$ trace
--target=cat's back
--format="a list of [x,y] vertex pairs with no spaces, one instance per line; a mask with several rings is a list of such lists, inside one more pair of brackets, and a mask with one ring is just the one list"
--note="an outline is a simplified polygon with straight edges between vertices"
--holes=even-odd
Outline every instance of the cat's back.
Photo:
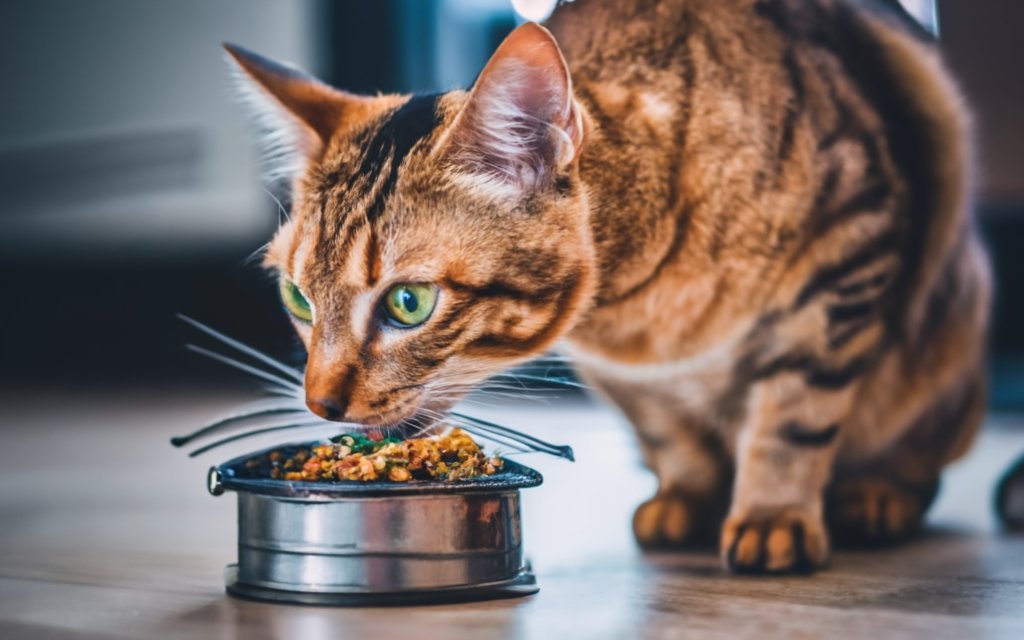
[[[910,20],[895,0],[579,0],[559,6],[550,23],[568,60],[579,97],[597,126],[580,164],[600,203],[594,217],[599,233],[605,287],[598,304],[604,315],[655,308],[658,300],[677,300],[680,291],[729,291],[700,301],[687,300],[674,326],[663,331],[665,344],[637,350],[636,360],[686,357],[718,344],[721,336],[742,324],[755,324],[763,313],[793,304],[792,298],[837,260],[851,259],[866,245],[890,248],[900,260],[899,277],[888,293],[889,318],[915,336],[941,274],[960,262],[956,240],[969,234],[970,125],[962,101],[932,39]],[[608,322],[619,327],[626,312]]]
[[[721,9],[715,7],[715,3],[702,0],[576,0],[559,6],[548,23],[578,80],[587,81],[622,77],[622,73],[632,68],[638,72],[637,66],[683,69],[684,63],[682,41],[693,29],[689,23],[697,12],[705,18],[719,14]],[[733,0],[724,0],[723,4],[731,4]]]
[[547,25],[556,36],[578,83],[639,80],[647,69],[669,70],[693,75],[713,66],[731,68],[732,81],[737,82],[744,76],[756,76],[759,69],[770,67],[777,59],[771,52],[794,48],[817,48],[840,57],[857,57],[856,40],[864,35],[864,18],[880,19],[898,33],[921,42],[928,42],[932,38],[903,8],[898,0],[571,0],[560,3]]

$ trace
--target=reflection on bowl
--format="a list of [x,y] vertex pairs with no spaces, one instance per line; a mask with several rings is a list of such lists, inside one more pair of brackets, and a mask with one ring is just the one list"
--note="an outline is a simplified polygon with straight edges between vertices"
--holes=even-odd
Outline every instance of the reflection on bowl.
[[[463,601],[529,595],[539,590],[523,556],[519,489],[541,485],[540,473],[509,460],[498,474],[453,482],[313,482],[273,480],[260,461],[267,459],[270,450],[231,460],[209,471],[209,489],[214,496],[230,490],[238,493],[238,563],[227,568],[227,591],[233,595],[263,600],[309,604],[368,605]],[[287,457],[301,447],[274,447]]]

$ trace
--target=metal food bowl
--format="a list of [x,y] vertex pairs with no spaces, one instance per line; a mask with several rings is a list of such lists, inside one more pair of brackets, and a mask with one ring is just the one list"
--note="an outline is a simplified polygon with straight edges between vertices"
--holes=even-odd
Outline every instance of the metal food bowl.
[[269,453],[276,450],[289,457],[305,446],[291,445],[237,458],[209,470],[208,489],[215,496],[231,490],[238,495],[238,562],[226,568],[226,590],[232,596],[273,602],[354,606],[442,603],[524,596],[538,592],[538,587],[523,554],[519,490],[542,484],[540,473],[507,459],[499,474],[454,482],[414,481],[406,483],[337,481],[331,482],[270,480]]

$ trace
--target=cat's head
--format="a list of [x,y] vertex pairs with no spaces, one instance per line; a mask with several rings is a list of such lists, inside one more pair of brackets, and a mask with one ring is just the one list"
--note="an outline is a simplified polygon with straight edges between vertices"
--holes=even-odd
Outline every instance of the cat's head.
[[292,152],[292,211],[268,247],[265,264],[280,276],[282,298],[309,353],[305,387],[308,407],[322,417],[371,425],[395,425],[448,407],[471,386],[504,368],[543,352],[575,323],[591,299],[594,282],[594,256],[586,195],[578,176],[578,161],[585,135],[585,117],[573,96],[568,68],[551,34],[529,23],[513,32],[500,46],[471,89],[430,96],[356,96],[329,87],[302,73],[233,46],[228,48],[250,90],[277,123],[272,133],[275,143]]

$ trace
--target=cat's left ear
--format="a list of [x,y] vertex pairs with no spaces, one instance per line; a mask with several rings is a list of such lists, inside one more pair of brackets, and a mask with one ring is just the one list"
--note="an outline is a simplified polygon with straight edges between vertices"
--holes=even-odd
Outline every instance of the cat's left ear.
[[300,169],[307,159],[320,153],[343,123],[350,121],[366,108],[369,99],[347,93],[326,85],[315,78],[292,66],[274,61],[239,46],[225,43],[223,46],[238,69],[238,85],[244,100],[255,114],[259,125],[264,129],[269,178],[291,177]]
[[581,109],[574,99],[569,69],[553,36],[545,28],[533,23],[526,23],[513,31],[498,48],[478,78],[467,102],[455,122],[445,150],[455,162],[457,169],[513,195],[543,186],[557,170],[566,168],[578,158],[584,142],[584,127]]

